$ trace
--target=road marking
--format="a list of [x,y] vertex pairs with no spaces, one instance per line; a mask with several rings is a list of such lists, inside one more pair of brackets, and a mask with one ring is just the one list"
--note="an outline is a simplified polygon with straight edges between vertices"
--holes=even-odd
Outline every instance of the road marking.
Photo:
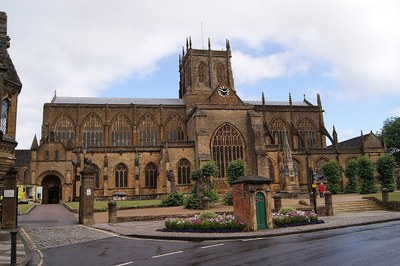
[[127,262],[122,264],[114,265],[117,266],[123,266],[131,264],[133,264],[132,260],[131,262]]
[[266,239],[264,238],[254,238],[250,239],[243,239],[242,242],[246,242],[250,241],[261,240]]
[[221,243],[219,244],[212,245],[208,246],[206,246],[200,247],[203,249],[215,247],[219,246],[223,246],[225,244]]
[[24,236],[23,236],[29,243],[32,247],[32,249],[37,251],[39,255],[39,259],[38,266],[42,266],[43,262],[43,253],[38,249],[36,245],[28,234],[25,230],[25,229],[21,227],[20,229],[22,232]]
[[152,257],[152,258],[156,258],[172,255],[181,253],[184,251],[175,251],[177,252],[173,252],[159,255],[153,256]]

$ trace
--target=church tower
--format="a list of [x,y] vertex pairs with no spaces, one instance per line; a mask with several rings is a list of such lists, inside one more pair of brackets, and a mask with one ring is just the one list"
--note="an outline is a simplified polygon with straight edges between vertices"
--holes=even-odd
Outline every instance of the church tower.
[[210,38],[208,41],[208,50],[194,49],[193,50],[190,36],[186,41],[186,53],[184,47],[182,50],[182,55],[179,56],[179,63],[180,81],[179,98],[185,99],[184,100],[188,109],[192,108],[195,104],[204,102],[217,87],[223,87],[222,93],[229,93],[229,90],[234,90],[234,84],[231,63],[231,53],[229,41],[226,39],[226,50],[216,51],[218,50],[211,50]]

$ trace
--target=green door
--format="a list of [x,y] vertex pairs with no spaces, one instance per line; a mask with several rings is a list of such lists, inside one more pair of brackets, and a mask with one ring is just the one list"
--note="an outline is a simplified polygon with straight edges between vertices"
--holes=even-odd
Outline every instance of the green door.
[[266,229],[266,223],[265,198],[263,194],[264,193],[258,192],[256,195],[256,212],[257,226],[257,230],[261,230]]

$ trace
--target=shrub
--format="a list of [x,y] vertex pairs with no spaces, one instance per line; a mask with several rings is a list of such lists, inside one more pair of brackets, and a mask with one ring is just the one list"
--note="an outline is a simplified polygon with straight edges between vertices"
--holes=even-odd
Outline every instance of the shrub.
[[203,191],[203,197],[208,197],[211,203],[212,202],[217,202],[218,200],[218,195],[215,190],[215,189],[211,188],[212,189],[207,189]]
[[198,209],[201,205],[201,201],[197,196],[196,194],[190,194],[189,197],[188,197],[184,200],[184,204],[185,208],[190,209]]
[[226,193],[223,199],[225,205],[232,206],[233,206],[233,196],[232,192],[227,192],[229,193]]
[[348,183],[346,187],[345,188],[345,192],[348,193],[352,193],[359,192],[359,187],[357,173],[357,161],[353,159],[354,160],[350,160],[346,166],[345,173],[345,174],[348,179]]
[[289,207],[283,207],[279,210],[279,214],[287,215],[285,214],[295,211],[296,209],[292,207],[288,206]]
[[393,192],[396,187],[396,181],[394,171],[395,173],[396,164],[395,160],[392,156],[388,155],[384,155],[379,158],[376,163],[377,170],[378,174],[378,178],[382,186],[382,188],[385,188]]
[[165,195],[162,198],[161,206],[165,207],[172,206],[179,206],[183,205],[184,198],[183,193],[169,193]]
[[341,179],[342,179],[339,165],[337,161],[333,160],[330,161],[325,163],[324,163],[322,167],[323,173],[325,177],[326,177],[328,182],[327,186],[327,190],[334,194],[336,194],[341,191],[340,190],[340,183]]
[[371,160],[364,156],[363,157],[359,157],[357,160],[357,173],[361,181],[360,193],[363,194],[371,194],[377,192],[377,188],[375,186],[375,179],[374,175],[375,169],[373,164]]
[[217,214],[215,212],[209,211],[204,211],[199,214],[199,219],[201,220],[212,219],[217,217]]
[[231,185],[233,181],[245,175],[246,168],[246,164],[245,163],[242,159],[238,159],[230,162],[227,164],[226,173],[228,177],[228,183]]

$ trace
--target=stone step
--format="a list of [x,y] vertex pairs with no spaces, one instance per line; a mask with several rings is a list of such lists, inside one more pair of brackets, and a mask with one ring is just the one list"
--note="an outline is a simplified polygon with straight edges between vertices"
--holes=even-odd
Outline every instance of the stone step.
[[333,208],[334,212],[346,212],[365,211],[381,210],[384,209],[384,208],[372,201],[366,200],[360,200],[360,201],[340,202],[333,203]]

